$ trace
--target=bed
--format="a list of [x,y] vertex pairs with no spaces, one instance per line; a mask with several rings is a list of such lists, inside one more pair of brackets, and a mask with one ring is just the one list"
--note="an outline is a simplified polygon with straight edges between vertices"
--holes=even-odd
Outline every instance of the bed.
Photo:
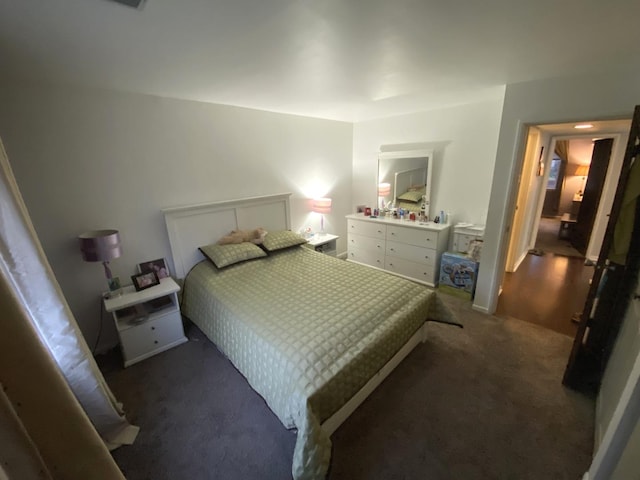
[[184,279],[182,311],[229,359],[287,428],[296,428],[297,435],[292,468],[293,479],[320,479],[325,477],[330,463],[331,446],[330,435],[416,345],[425,338],[427,318],[450,320],[452,315],[432,290],[401,278],[322,254],[301,245],[275,250],[265,256],[245,261],[220,269],[201,256],[197,247],[211,243],[229,232],[230,222],[234,228],[254,228],[259,225],[272,232],[289,228],[289,193],[236,201],[167,209],[165,215],[176,273]]
[[420,212],[423,201],[423,197],[426,193],[426,168],[418,168],[394,173],[395,207],[414,212]]

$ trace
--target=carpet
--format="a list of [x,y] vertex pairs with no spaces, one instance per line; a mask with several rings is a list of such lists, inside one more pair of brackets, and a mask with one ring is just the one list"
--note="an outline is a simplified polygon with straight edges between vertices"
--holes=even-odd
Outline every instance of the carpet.
[[552,253],[556,255],[572,257],[579,257],[584,258],[584,255],[574,248],[568,240],[558,238],[558,234],[560,230],[560,218],[553,218],[541,217],[535,244],[535,249],[543,253]]
[[[427,343],[420,344],[332,436],[333,450],[328,480],[411,479],[536,479],[545,478],[577,480],[589,467],[593,445],[594,400],[560,385],[571,346],[571,338],[516,319],[500,319],[473,311],[469,302],[442,294],[443,299],[457,314],[465,329],[443,324],[429,323]],[[128,480],[289,479],[296,434],[286,430],[244,378],[194,325],[187,327],[189,342],[123,370],[117,351],[97,360],[118,400],[123,402],[128,418],[142,429],[135,444],[118,448],[112,454]]]

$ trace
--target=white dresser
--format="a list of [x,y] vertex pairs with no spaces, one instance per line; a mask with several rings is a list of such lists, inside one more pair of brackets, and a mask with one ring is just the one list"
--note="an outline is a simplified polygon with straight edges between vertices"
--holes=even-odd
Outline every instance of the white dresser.
[[441,256],[448,246],[450,225],[437,224],[430,222],[423,223],[416,221],[366,217],[361,214],[347,215],[348,229],[348,247],[347,260],[386,270],[392,273],[412,279],[434,287],[438,280]]

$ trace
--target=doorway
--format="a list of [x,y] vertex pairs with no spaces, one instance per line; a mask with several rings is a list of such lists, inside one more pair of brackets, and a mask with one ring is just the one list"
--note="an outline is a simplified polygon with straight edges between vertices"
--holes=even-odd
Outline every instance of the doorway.
[[[575,134],[574,124],[534,125],[529,128],[513,221],[506,266],[495,315],[517,318],[574,337],[577,330],[577,320],[587,297],[590,280],[593,276],[593,264],[597,259],[622,162],[630,122],[588,122],[597,125],[597,135]],[[589,175],[581,165],[590,166],[594,146],[604,137],[609,137],[608,144],[612,160],[608,168],[598,170],[598,182],[591,181],[592,186],[597,185],[600,190],[596,202],[590,202],[588,220],[582,221],[579,242],[573,239]],[[560,141],[568,147],[568,155],[563,155],[564,147],[556,148]]]

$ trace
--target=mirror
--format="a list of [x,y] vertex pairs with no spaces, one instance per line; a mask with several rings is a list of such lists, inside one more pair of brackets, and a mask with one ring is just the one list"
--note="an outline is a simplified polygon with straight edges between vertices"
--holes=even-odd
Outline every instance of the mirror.
[[431,219],[429,214],[432,168],[432,151],[422,150],[413,150],[411,151],[385,152],[380,153],[378,159],[378,207],[381,211],[402,208],[406,211],[418,213],[424,212],[427,219]]

